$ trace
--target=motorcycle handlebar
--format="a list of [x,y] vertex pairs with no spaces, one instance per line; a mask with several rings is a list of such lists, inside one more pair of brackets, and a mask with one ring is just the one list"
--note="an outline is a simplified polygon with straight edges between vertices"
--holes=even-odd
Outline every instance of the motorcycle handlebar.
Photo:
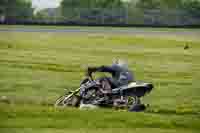
[[93,81],[94,80],[91,72],[89,75],[88,70],[85,75],[89,80]]

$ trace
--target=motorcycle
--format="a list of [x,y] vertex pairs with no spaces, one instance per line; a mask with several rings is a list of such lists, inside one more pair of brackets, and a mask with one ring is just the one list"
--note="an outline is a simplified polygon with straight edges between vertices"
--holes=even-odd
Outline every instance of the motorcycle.
[[71,91],[67,92],[62,96],[57,99],[55,103],[55,107],[61,106],[64,107],[68,106],[75,107],[79,107],[82,105],[94,105],[100,107],[108,107],[121,108],[125,108],[129,110],[130,111],[138,111],[136,110],[140,105],[144,106],[145,105],[141,104],[141,100],[140,98],[151,92],[153,88],[153,84],[149,83],[141,82],[138,81],[129,83],[129,84],[121,86],[116,88],[112,88],[111,93],[107,95],[101,92],[102,87],[102,83],[101,80],[105,78],[103,78],[94,80],[92,76],[88,77],[86,77],[81,83],[79,88],[74,91]]

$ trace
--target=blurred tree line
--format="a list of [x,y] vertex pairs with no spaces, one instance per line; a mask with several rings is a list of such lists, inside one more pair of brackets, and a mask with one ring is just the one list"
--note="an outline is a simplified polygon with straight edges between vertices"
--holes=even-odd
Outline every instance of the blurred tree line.
[[187,11],[194,15],[194,14],[199,15],[200,11],[200,0],[131,0],[133,1],[137,1],[135,5],[136,7],[144,9],[154,9],[167,10],[171,10],[178,9]]
[[150,9],[183,9],[188,11],[192,13],[196,13],[200,12],[200,0],[62,0],[61,5],[62,10],[63,14],[67,13],[69,9],[73,10],[75,8],[85,8],[89,9],[96,8],[108,9],[117,8],[128,8],[127,4],[130,6],[134,6],[135,8]]
[[8,22],[13,22],[17,20],[19,18],[24,20],[27,19],[32,18],[33,16],[34,9],[32,7],[31,1],[29,0],[0,0],[0,13],[1,19],[5,19],[3,20],[7,22],[10,23]]
[[[148,21],[152,21],[152,23],[161,23],[166,22],[166,24],[168,23],[172,23],[169,21],[174,21],[174,23],[181,23],[185,18],[189,19],[192,17],[199,17],[200,20],[200,0],[62,0],[60,7],[62,16],[66,19],[71,20],[75,19],[75,21],[79,19],[84,20],[81,18],[88,18],[88,20],[93,20],[91,19],[98,21],[97,23],[102,22],[107,22],[106,20],[108,17],[111,18],[108,22],[110,21],[116,21],[117,23],[120,22],[115,20],[122,18],[125,21],[121,23],[130,24],[134,23],[143,24]],[[99,18],[103,18],[100,21]],[[83,17],[80,16],[85,16]]]
[[[200,24],[200,0],[138,0],[135,4],[135,8],[136,8],[140,9],[138,13],[139,14],[144,16],[142,22],[148,21],[148,23],[150,23],[158,25],[160,24],[160,25],[164,24],[165,25],[195,25],[193,24],[197,25]],[[130,22],[132,21],[130,20],[129,20]]]
[[[31,0],[0,0],[0,23],[3,19],[8,22],[12,22],[18,20],[28,20],[32,21],[37,20],[42,20],[44,21],[48,19],[48,21],[58,21],[73,20],[77,18],[81,19],[87,17],[92,20],[93,19],[105,22],[110,21],[115,21],[122,18],[127,23],[146,21],[145,19],[146,12],[148,12],[150,16],[146,17],[151,19],[151,12],[156,19],[156,12],[160,14],[160,18],[163,21],[167,20],[167,16],[171,19],[176,19],[178,14],[179,16],[187,14],[189,16],[200,18],[200,0],[62,0],[59,7],[54,9],[48,8],[50,9],[43,9],[34,13],[34,8],[32,7]],[[174,18],[169,16],[172,14],[168,13],[173,11],[175,12]],[[165,18],[163,20],[162,16],[164,14]],[[99,20],[102,16],[102,14],[104,18]]]
[[[105,10],[109,10],[112,11],[113,9],[120,10],[122,8],[124,8],[124,2],[121,0],[62,0],[60,7],[61,7],[61,11],[62,15],[66,18],[66,17],[70,19],[76,19],[76,17],[80,17],[81,14],[92,18],[92,19],[96,19],[97,22],[98,20],[102,18],[100,17],[104,14],[102,14]],[[96,18],[94,17],[91,16],[96,16]],[[117,12],[116,10],[115,12]]]

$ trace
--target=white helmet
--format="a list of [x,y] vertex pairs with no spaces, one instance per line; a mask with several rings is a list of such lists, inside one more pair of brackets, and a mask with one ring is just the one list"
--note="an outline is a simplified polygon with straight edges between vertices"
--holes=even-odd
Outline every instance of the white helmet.
[[113,64],[115,64],[121,67],[121,68],[128,69],[128,65],[127,61],[120,59],[114,59],[113,62]]

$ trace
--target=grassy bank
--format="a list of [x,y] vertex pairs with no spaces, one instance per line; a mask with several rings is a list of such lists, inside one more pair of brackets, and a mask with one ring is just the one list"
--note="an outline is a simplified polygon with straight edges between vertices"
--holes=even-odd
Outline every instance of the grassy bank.
[[[200,108],[199,84],[200,74],[199,52],[200,48],[200,40],[191,38],[186,40],[184,36],[178,37],[174,37],[159,38],[152,36],[139,35],[107,34],[95,33],[97,34],[85,33],[38,33],[0,32],[0,96],[6,96],[9,101],[1,100],[0,108],[1,130],[6,133],[15,132],[56,132],[61,133],[66,131],[71,132],[118,132],[156,132],[160,133],[169,132],[198,132],[200,120],[199,116]],[[64,93],[64,88],[76,89],[84,73],[85,66],[90,65],[95,65],[110,64],[113,58],[120,58],[129,60],[130,69],[134,71],[137,79],[151,82],[156,86],[150,95],[146,96],[143,100],[146,103],[150,104],[150,108],[144,113],[137,113],[119,112],[112,110],[82,111],[74,109],[55,109],[51,106],[57,97]],[[187,43],[191,47],[187,50],[183,49]]]

